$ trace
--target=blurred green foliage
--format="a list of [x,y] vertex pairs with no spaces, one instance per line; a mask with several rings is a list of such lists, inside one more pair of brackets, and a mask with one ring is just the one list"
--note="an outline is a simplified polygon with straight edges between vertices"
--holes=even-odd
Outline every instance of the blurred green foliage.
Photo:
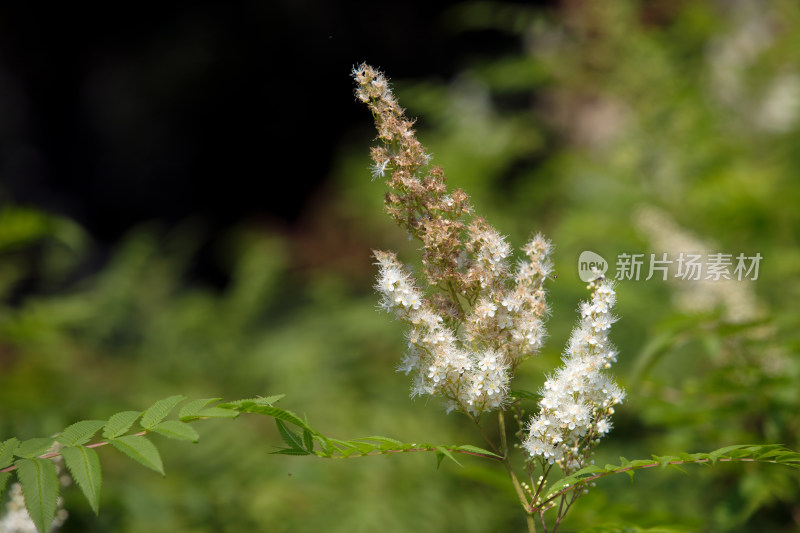
[[[418,119],[419,135],[454,187],[463,187],[481,214],[519,245],[540,229],[554,241],[557,278],[550,284],[552,309],[546,350],[517,374],[520,387],[535,391],[557,362],[585,292],[575,266],[581,250],[592,250],[611,260],[621,253],[661,253],[635,216],[644,207],[656,207],[687,232],[725,252],[763,255],[758,281],[741,281],[755,305],[745,320],[731,322],[725,299],[698,312],[676,304],[676,286],[658,279],[621,282],[618,287],[618,322],[611,336],[622,352],[615,372],[629,394],[616,416],[615,429],[598,449],[598,463],[669,453],[707,451],[730,444],[775,442],[800,450],[800,310],[800,208],[800,9],[794,1],[767,2],[568,2],[547,10],[485,2],[456,5],[444,21],[454,34],[498,30],[520,40],[520,52],[506,57],[475,57],[454,80],[394,80],[400,102]],[[166,395],[237,398],[286,392],[285,407],[307,416],[326,435],[348,438],[378,434],[414,441],[482,443],[466,420],[408,398],[407,378],[392,371],[405,347],[400,326],[374,309],[370,248],[396,249],[404,261],[416,261],[416,249],[381,215],[381,187],[369,181],[367,143],[373,137],[366,126],[342,145],[334,186],[297,231],[288,234],[246,223],[209,244],[192,223],[168,230],[145,226],[131,233],[103,268],[88,276],[78,269],[92,256],[92,243],[72,221],[23,207],[4,206],[0,220],[0,438],[43,436],[72,422],[141,406]],[[204,423],[199,446],[160,445],[168,475],[165,479],[106,454],[101,514],[97,519],[75,489],[65,491],[70,516],[63,531],[460,531],[522,531],[524,523],[504,473],[467,458],[464,469],[420,455],[340,461],[269,456],[281,440],[269,421],[244,419]],[[728,465],[710,469],[692,468],[688,477],[671,471],[640,473],[632,486],[624,475],[605,479],[576,505],[562,530],[608,531],[796,531],[800,524],[800,479],[795,469]],[[191,279],[191,262],[201,244],[215,247],[228,285],[212,289]]]

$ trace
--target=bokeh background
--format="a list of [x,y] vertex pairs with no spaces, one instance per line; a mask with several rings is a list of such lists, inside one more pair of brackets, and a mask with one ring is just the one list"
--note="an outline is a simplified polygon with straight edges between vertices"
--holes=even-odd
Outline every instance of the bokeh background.
[[[538,230],[557,243],[548,344],[517,376],[516,387],[535,391],[556,365],[586,291],[576,269],[579,253],[591,249],[613,262],[620,253],[719,252],[762,256],[758,280],[726,283],[625,280],[618,285],[618,321],[610,335],[622,352],[614,373],[629,392],[612,433],[598,448],[597,462],[709,450],[738,443],[779,443],[800,450],[800,282],[800,7],[791,0],[482,2],[341,4],[312,2],[192,2],[101,10],[23,2],[2,5],[0,32],[0,438],[47,436],[72,422],[140,408],[171,394],[232,399],[285,392],[282,407],[307,415],[311,424],[329,436],[348,438],[378,434],[413,442],[482,444],[468,421],[429,402],[408,399],[409,379],[393,371],[404,349],[402,327],[374,309],[372,248],[393,249],[414,265],[417,249],[382,213],[383,186],[370,180],[368,148],[374,137],[370,115],[353,98],[349,69],[362,60],[384,69],[451,186],[466,189],[478,211],[519,246]],[[96,532],[385,531],[521,531],[525,525],[503,472],[474,460],[440,467],[425,453],[341,461],[268,455],[281,442],[272,422],[255,417],[198,424],[199,445],[159,441],[168,474],[164,479],[105,449],[101,515],[95,517],[75,486],[65,489],[66,531]],[[800,477],[796,471],[766,464],[641,473],[605,479],[572,509],[563,531],[669,526],[688,531],[796,531],[800,526]]]

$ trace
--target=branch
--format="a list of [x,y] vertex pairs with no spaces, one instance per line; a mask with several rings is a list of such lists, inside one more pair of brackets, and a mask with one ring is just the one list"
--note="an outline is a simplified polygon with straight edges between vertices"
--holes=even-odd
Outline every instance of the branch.
[[732,445],[707,453],[682,453],[677,456],[659,456],[653,455],[651,459],[646,459],[631,461],[621,457],[621,465],[607,465],[603,467],[592,465],[561,479],[553,485],[545,498],[538,505],[531,507],[530,512],[537,512],[553,500],[570,491],[574,490],[598,479],[620,473],[626,473],[632,477],[635,471],[659,466],[663,468],[672,467],[682,471],[678,465],[693,464],[699,464],[709,466],[719,463],[732,462],[749,462],[778,464],[795,468],[800,468],[800,454],[781,445],[773,444],[766,445]]

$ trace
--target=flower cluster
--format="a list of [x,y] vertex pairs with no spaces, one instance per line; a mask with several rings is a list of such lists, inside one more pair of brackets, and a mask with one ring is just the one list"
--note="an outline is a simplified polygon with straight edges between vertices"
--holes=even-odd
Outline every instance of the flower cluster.
[[482,218],[473,216],[469,198],[461,189],[448,193],[442,169],[430,165],[430,159],[416,138],[412,125],[398,105],[384,75],[364,63],[353,70],[357,98],[368,105],[374,116],[382,146],[372,149],[373,177],[387,176],[386,212],[403,228],[422,242],[422,259],[429,290],[422,290],[393,253],[375,252],[380,270],[376,287],[381,295],[381,306],[408,324],[408,350],[399,369],[413,375],[412,395],[435,395],[445,399],[448,410],[458,410],[475,416],[504,405],[512,372],[521,361],[538,352],[546,334],[543,320],[548,312],[543,283],[553,270],[550,261],[552,246],[542,235],[536,235],[523,249],[527,257],[512,267],[510,246],[502,235]]
[[615,302],[615,292],[611,281],[597,280],[589,285],[593,289],[591,301],[582,303],[580,308],[581,320],[572,333],[568,346],[562,359],[564,364],[555,374],[547,379],[541,392],[540,411],[530,422],[527,437],[523,444],[525,448],[533,458],[540,457],[552,464],[557,462],[564,470],[574,470],[582,467],[588,454],[599,439],[611,430],[610,416],[614,413],[614,406],[622,402],[625,396],[623,390],[603,372],[616,362],[617,352],[607,337],[608,331],[615,318],[609,313]]
[[[376,287],[382,296],[380,305],[408,324],[408,350],[399,369],[414,376],[412,396],[427,394],[446,397],[448,410],[457,409],[476,415],[500,407],[505,399],[512,370],[523,358],[538,351],[545,328],[535,311],[542,303],[536,296],[541,290],[534,280],[537,263],[522,263],[517,276],[518,282],[513,290],[505,292],[488,292],[473,308],[468,317],[468,326],[455,330],[437,309],[425,299],[408,272],[391,252],[375,252],[380,269]],[[530,292],[531,286],[539,289]]]

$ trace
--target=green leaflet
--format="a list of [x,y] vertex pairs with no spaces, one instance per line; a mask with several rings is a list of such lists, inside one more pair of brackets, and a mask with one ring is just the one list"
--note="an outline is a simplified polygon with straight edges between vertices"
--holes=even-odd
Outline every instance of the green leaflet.
[[[305,444],[304,439],[289,429],[283,421],[279,419],[275,419],[280,434],[284,441],[289,447],[290,450],[296,451],[298,455],[306,455],[310,453],[313,448],[309,449]],[[274,452],[278,454],[282,452]],[[303,430],[307,432],[309,430]]]
[[333,452],[327,438],[323,436],[319,435],[314,435],[313,440],[319,443],[321,451],[315,453],[322,457],[330,457]]
[[182,406],[179,412],[179,419],[183,422],[188,422],[208,418],[234,418],[240,414],[233,409],[223,409],[218,406],[210,407],[206,407],[210,404],[219,401],[221,398],[211,398],[207,399],[201,399],[189,401]]
[[779,459],[793,452],[784,449],[780,446],[776,445],[768,445],[763,447],[756,452],[757,459],[761,461],[771,459]]
[[380,449],[385,450],[393,450],[401,448],[404,444],[398,440],[386,437],[378,436],[371,436],[358,439],[353,439],[360,441],[376,441],[380,443]]
[[308,429],[304,429],[303,433],[303,437],[306,451],[313,452],[314,446],[314,442],[312,434]]
[[[403,443],[395,439],[378,436],[372,436],[358,439],[354,439],[347,442],[370,446],[371,448],[368,452],[375,451],[387,455],[391,454],[392,452],[405,451],[415,446],[409,443]],[[365,449],[361,451],[364,453]]]
[[148,439],[143,436],[137,435],[127,435],[109,441],[116,448],[141,464],[163,475],[165,475],[161,458],[157,448]]
[[2,443],[0,446],[0,469],[6,468],[13,463],[14,457],[14,453],[19,444],[18,439],[14,438],[10,438]]
[[62,448],[61,453],[67,467],[76,483],[81,489],[96,515],[99,513],[99,498],[102,482],[102,475],[100,462],[98,454],[94,449],[80,446]]
[[283,448],[270,453],[275,454],[291,455],[298,456],[304,456],[311,454],[307,451],[302,449],[294,448]]
[[748,445],[730,445],[732,446],[727,446],[717,450],[710,452],[709,455],[712,459],[714,461],[720,457],[722,457],[731,452],[735,450],[739,450],[748,447]]
[[249,402],[235,408],[240,412],[261,414],[286,421],[305,429],[310,429],[305,422],[292,412],[268,405]]
[[[680,459],[687,462],[702,461],[708,461],[710,456],[706,453],[702,453],[690,454],[684,452],[684,453],[679,454]],[[704,462],[699,464],[705,464]],[[674,464],[669,466],[675,466]]]
[[451,451],[447,448],[443,446],[436,446],[432,448],[436,450],[437,465],[437,469],[439,468],[444,457],[447,457],[460,466],[462,466],[454,456]]
[[453,447],[454,451],[463,452],[465,453],[479,455],[502,459],[500,456],[492,452],[475,446],[469,445],[459,445],[461,446]]
[[333,449],[328,457],[333,457],[335,452],[339,452],[343,457],[347,457],[355,453],[362,453],[361,449],[352,441],[347,441],[331,438],[327,438],[326,441]]
[[112,439],[120,436],[127,432],[135,421],[142,413],[138,411],[125,411],[114,414],[110,417],[103,430],[103,438]]
[[[0,444],[0,469],[4,469],[12,464],[14,459],[14,453],[19,443],[18,439],[14,438],[10,438]],[[0,500],[2,500],[2,496],[5,490],[6,485],[11,475],[9,472],[0,472]]]
[[596,465],[590,465],[568,476],[566,476],[552,484],[549,488],[548,495],[554,494],[567,487],[572,487],[588,478],[591,478],[597,474],[608,473],[607,469]]
[[242,409],[249,407],[259,405],[263,405],[270,406],[284,397],[285,397],[285,394],[279,394],[266,397],[260,397],[226,402],[218,405],[217,407],[224,409],[229,409],[244,412],[249,412]]
[[659,463],[662,468],[666,468],[671,462],[679,460],[685,460],[687,459],[682,459],[678,457],[672,456],[656,456],[654,455],[652,459]]
[[55,515],[59,490],[56,468],[53,462],[45,459],[33,458],[24,458],[16,461],[17,471],[17,476],[25,496],[26,507],[39,533],[44,533],[49,531]]
[[[674,469],[684,474],[687,474],[688,476],[688,472],[679,466],[675,464],[671,464],[670,463],[669,468]],[[699,464],[703,464],[705,463],[701,463]]]
[[9,478],[10,478],[10,473],[8,472],[0,472],[0,500],[2,500],[2,497]]
[[64,429],[57,439],[59,443],[65,446],[73,446],[85,444],[93,437],[95,433],[106,425],[106,421],[96,420],[85,420],[73,424]]
[[140,425],[143,429],[150,430],[165,418],[169,413],[177,404],[186,399],[186,397],[182,395],[175,395],[160,400],[156,402],[143,413],[140,421]]
[[191,418],[197,416],[197,413],[210,404],[221,400],[221,398],[208,398],[204,399],[197,399],[186,402],[181,408],[179,412],[179,417],[182,421],[185,418]]
[[194,442],[198,442],[199,438],[199,435],[195,429],[186,423],[175,420],[163,421],[149,430],[172,439]]
[[45,453],[50,449],[55,439],[53,438],[33,438],[20,442],[13,454],[22,458],[32,458]]

